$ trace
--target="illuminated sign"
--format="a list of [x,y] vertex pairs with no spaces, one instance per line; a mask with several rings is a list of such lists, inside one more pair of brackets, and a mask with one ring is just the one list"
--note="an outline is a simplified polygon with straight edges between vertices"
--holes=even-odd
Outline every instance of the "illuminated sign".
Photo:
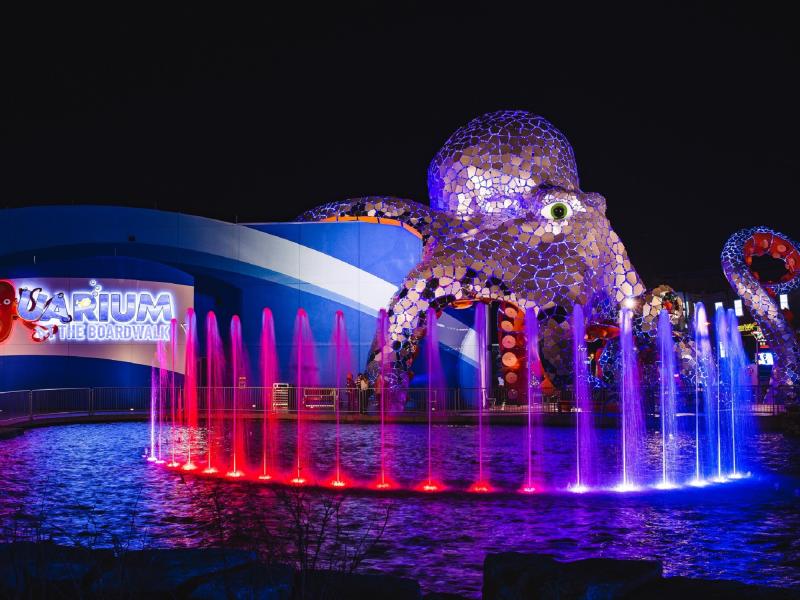
[[37,284],[25,284],[20,286],[16,307],[17,316],[34,332],[33,341],[98,342],[150,342],[170,339],[170,322],[175,315],[175,301],[171,292],[163,291],[137,290],[104,290],[97,280],[89,280],[89,288],[66,292],[58,290],[51,291]]
[[757,323],[752,322],[738,325],[738,330],[743,334],[752,336],[756,341],[760,343],[764,343],[765,339],[761,330]]
[[759,365],[770,366],[774,366],[774,358],[772,352],[758,352],[757,357],[757,362]]

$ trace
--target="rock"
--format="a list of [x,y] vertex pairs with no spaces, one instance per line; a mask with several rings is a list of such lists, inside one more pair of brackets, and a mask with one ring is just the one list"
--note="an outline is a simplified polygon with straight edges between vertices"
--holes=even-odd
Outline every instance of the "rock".
[[562,576],[558,584],[556,597],[563,598],[567,597],[601,599],[621,598],[662,577],[663,570],[660,562],[648,560],[623,560],[600,558],[592,558],[564,564]]
[[422,600],[420,585],[414,580],[389,575],[377,574],[351,574],[328,571],[315,571],[297,574],[295,580],[296,597],[310,600]]
[[4,440],[13,438],[23,434],[24,432],[24,428],[14,427],[0,427],[0,440]]
[[189,594],[189,598],[195,600],[208,600],[222,598],[240,600],[290,600],[293,590],[294,571],[291,566],[283,565],[272,565],[253,564],[231,571],[223,571],[212,576],[201,583]]
[[246,551],[215,548],[204,548],[200,549],[167,549],[136,551],[128,552],[115,560],[113,566],[101,575],[93,584],[91,588],[93,595],[101,597],[145,597],[150,598],[182,596],[192,591],[211,576],[256,562],[256,553]]
[[662,568],[660,562],[640,560],[590,559],[568,562],[560,562],[547,555],[505,553],[487,556],[484,565],[484,576],[483,599],[488,600],[513,600],[525,598],[584,599],[600,600],[625,597],[645,585],[661,578]]
[[484,561],[483,595],[484,600],[526,598],[532,597],[528,590],[533,590],[536,586],[536,582],[557,570],[560,563],[550,556],[537,554],[525,554],[513,552],[496,554],[488,554]]
[[468,597],[457,594],[450,593],[444,592],[433,592],[423,596],[423,600],[470,600]]
[[649,600],[673,600],[677,598],[702,598],[706,600],[785,600],[796,599],[800,595],[797,590],[751,585],[733,581],[692,579],[683,577],[668,577],[650,583],[637,590],[635,596],[645,598]]
[[0,597],[45,597],[56,596],[65,598],[85,596],[90,581],[112,557],[110,551],[99,551],[76,547],[61,546],[46,542],[39,543],[19,542],[17,543],[0,545]]

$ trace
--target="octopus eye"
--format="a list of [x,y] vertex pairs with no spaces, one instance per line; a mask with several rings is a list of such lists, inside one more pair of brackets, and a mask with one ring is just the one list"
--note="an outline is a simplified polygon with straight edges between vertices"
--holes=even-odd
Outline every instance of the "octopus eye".
[[7,298],[3,300],[3,304],[6,305],[10,305],[11,303],[11,299]]
[[572,213],[572,209],[569,204],[562,202],[556,202],[547,205],[542,209],[541,214],[548,219],[556,221],[560,221],[569,217]]

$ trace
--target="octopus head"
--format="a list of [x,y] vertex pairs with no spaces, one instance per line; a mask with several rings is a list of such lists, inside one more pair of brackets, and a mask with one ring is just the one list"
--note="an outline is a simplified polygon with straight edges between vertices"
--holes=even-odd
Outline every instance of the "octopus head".
[[[434,213],[440,216],[433,222],[434,236],[444,242],[435,250],[434,263],[449,261],[463,248],[470,259],[470,267],[480,274],[501,279],[503,298],[524,308],[549,309],[559,307],[567,311],[574,303],[593,304],[605,298],[613,305],[644,292],[644,287],[629,261],[623,245],[606,218],[606,200],[599,194],[581,192],[573,150],[565,136],[543,117],[522,111],[499,111],[474,119],[453,134],[433,159],[428,174],[430,200]],[[482,281],[480,295],[487,295],[487,287]],[[488,296],[496,298],[499,294],[488,289]]]
[[531,208],[540,189],[550,187],[573,191],[579,188],[578,174],[573,151],[565,136],[543,117],[523,111],[497,111],[474,119],[453,133],[431,162],[428,172],[428,185],[431,205],[434,210],[462,217],[481,214],[504,220]]

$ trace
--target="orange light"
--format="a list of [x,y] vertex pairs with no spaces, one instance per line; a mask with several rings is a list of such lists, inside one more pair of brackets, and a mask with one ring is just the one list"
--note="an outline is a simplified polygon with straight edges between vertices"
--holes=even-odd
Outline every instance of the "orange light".
[[479,482],[473,483],[470,487],[468,491],[476,493],[488,493],[492,491],[492,487],[486,482]]
[[461,310],[469,308],[472,306],[473,302],[472,300],[464,299],[459,299],[452,302],[451,306],[455,309]]

